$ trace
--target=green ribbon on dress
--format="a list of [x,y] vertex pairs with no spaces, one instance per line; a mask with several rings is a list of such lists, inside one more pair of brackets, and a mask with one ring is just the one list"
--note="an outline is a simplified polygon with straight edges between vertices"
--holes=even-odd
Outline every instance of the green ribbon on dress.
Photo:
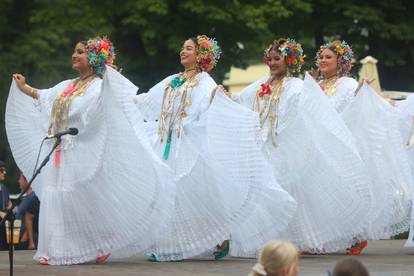
[[172,133],[172,132],[171,128],[168,133],[168,137],[166,143],[164,154],[163,156],[164,160],[168,160],[170,149]]

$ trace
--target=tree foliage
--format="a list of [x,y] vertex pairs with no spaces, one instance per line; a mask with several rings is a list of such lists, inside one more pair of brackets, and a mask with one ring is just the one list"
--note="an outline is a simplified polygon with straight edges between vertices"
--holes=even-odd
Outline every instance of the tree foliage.
[[[307,53],[308,66],[312,66],[315,49],[331,38],[347,39],[353,46],[358,57],[372,55],[380,60],[379,68],[383,87],[390,89],[413,90],[411,65],[414,60],[414,42],[413,2],[409,0],[381,1],[344,0],[340,2],[329,0],[227,0],[134,0],[117,1],[105,0],[19,0],[0,0],[0,88],[3,92],[0,98],[1,116],[4,123],[4,109],[12,73],[20,72],[27,76],[28,82],[36,87],[48,87],[62,80],[76,76],[71,67],[71,53],[76,42],[98,35],[107,34],[114,43],[117,51],[117,64],[124,69],[124,74],[140,87],[140,92],[144,92],[155,83],[174,72],[181,70],[178,53],[184,40],[201,33],[217,38],[223,50],[223,55],[212,75],[219,83],[232,66],[244,67],[251,63],[260,61],[263,49],[271,40],[280,37],[293,37],[301,40]],[[14,176],[9,177],[9,184],[16,181],[15,168],[8,146],[3,123],[0,131],[1,137],[0,158],[7,161]]]

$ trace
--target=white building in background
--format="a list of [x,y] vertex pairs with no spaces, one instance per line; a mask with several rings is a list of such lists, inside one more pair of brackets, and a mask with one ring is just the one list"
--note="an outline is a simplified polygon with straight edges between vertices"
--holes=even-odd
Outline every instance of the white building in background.
[[237,67],[231,67],[230,71],[227,79],[223,81],[223,84],[228,87],[228,92],[235,93],[239,92],[248,85],[269,74],[269,70],[267,66],[262,64],[257,65],[253,65],[249,66],[245,69],[235,68]]

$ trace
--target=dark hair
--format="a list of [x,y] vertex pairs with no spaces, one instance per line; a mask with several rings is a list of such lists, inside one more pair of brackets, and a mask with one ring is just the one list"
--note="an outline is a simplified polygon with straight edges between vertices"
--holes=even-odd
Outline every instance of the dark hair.
[[193,43],[194,41],[194,45],[195,43],[198,47],[198,41],[196,37],[190,37],[189,40],[191,40]]
[[366,267],[358,260],[354,258],[347,258],[340,261],[336,264],[333,272],[333,276],[368,276],[370,275]]
[[0,168],[5,168],[6,166],[5,162],[1,160],[0,161]]

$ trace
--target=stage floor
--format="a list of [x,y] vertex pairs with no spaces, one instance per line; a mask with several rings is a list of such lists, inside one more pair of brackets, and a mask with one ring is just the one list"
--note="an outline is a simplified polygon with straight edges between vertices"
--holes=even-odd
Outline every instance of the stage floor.
[[[207,261],[191,260],[182,262],[170,263],[153,263],[146,261],[143,256],[138,256],[124,260],[108,262],[102,265],[88,264],[55,267],[53,266],[43,266],[36,263],[32,260],[33,251],[15,251],[14,274],[21,276],[28,275],[32,276],[73,275],[95,275],[100,276],[115,275],[119,276],[128,275],[143,275],[147,276],[170,275],[178,275],[182,276],[193,275],[207,276],[208,275],[231,275],[238,276],[247,275],[256,260],[250,259],[226,258],[220,261]],[[356,257],[366,264],[372,276],[410,276],[414,275],[414,249],[403,249],[404,240],[385,240],[378,241],[370,242],[364,253]],[[301,258],[301,268],[300,275],[307,276],[314,276],[327,275],[327,269],[332,270],[336,261],[347,256],[338,253],[336,254],[321,256],[306,256]],[[0,253],[0,275],[3,276],[9,275],[8,251]]]

